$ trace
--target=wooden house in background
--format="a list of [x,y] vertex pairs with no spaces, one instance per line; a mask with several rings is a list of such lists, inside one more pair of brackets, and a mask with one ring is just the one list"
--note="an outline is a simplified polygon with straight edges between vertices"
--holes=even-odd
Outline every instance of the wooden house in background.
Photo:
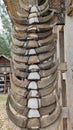
[[11,70],[10,65],[10,58],[9,58],[4,55],[0,55],[0,92],[2,92],[2,90],[5,94],[10,86],[10,79],[9,75]]

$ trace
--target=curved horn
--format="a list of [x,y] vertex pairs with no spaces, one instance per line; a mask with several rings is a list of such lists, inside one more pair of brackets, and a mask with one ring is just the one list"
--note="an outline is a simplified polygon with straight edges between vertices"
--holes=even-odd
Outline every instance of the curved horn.
[[22,0],[19,0],[20,7],[24,9],[25,11],[29,12],[29,7],[24,4]]
[[[26,127],[27,118],[24,116],[24,118],[17,116],[11,111],[9,104],[9,99],[7,100],[6,109],[7,113],[12,122],[14,122],[17,126],[25,128]],[[25,130],[26,130],[27,129],[25,129]]]
[[[57,106],[54,112],[50,115],[48,115],[44,116],[46,117],[42,116],[41,121],[41,127],[43,128],[47,127],[51,124],[53,123],[51,122],[55,122],[55,120],[59,117],[61,110],[61,108],[57,102]],[[44,122],[45,122],[45,123],[44,124]]]
[[49,5],[47,3],[47,7],[44,7],[44,10],[40,10],[40,12],[38,12],[39,17],[40,15],[44,15],[49,9]]
[[28,20],[28,15],[22,14],[19,12],[17,12],[17,15],[22,18],[27,18]]
[[48,4],[48,0],[46,0],[44,4],[40,6],[39,5],[39,10],[42,10],[40,11],[44,10],[44,9]]

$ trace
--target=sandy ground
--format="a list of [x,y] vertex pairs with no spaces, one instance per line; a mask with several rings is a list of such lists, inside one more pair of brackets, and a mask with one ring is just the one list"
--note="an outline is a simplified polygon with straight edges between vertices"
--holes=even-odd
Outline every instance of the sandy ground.
[[9,121],[8,117],[6,113],[6,103],[7,95],[1,95],[0,93],[0,130],[11,130],[9,126]]

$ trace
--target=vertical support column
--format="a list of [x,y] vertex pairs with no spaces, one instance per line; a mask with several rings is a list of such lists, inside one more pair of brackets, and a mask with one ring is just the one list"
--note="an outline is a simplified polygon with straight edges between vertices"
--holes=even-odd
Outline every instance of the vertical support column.
[[[60,49],[60,63],[64,63],[65,62],[64,51],[64,31],[63,26],[61,30],[59,33],[59,37],[60,47],[59,45]],[[65,73],[61,73],[62,76],[61,77],[62,92],[62,105],[64,108],[67,107],[67,103],[66,94],[66,81],[63,77],[63,74]],[[67,130],[67,118],[63,118],[63,130]]]
[[[43,5],[39,5],[39,8],[36,4],[37,0],[33,1],[29,1],[30,6],[26,6],[23,2],[24,1],[19,1],[21,6],[24,10],[28,11],[27,20],[23,17],[25,13],[21,15],[20,14],[20,19],[16,19],[16,23],[20,26],[16,27],[18,26],[15,23],[16,28],[14,29],[13,36],[13,47],[11,51],[12,56],[12,60],[14,69],[11,76],[11,92],[8,98],[7,103],[7,112],[10,119],[18,126],[26,129],[41,130],[45,129],[56,130],[59,120],[58,121],[61,112],[61,108],[59,99],[60,95],[59,96],[59,91],[57,91],[58,85],[57,86],[58,80],[58,76],[57,72],[58,66],[56,60],[56,48],[55,37],[53,33],[53,28],[55,25],[54,20],[55,16],[53,11],[49,10],[48,0],[45,0],[45,2]],[[19,112],[17,116],[14,112],[14,111]],[[23,27],[26,31],[24,32]],[[10,107],[9,103],[10,104],[12,105]],[[12,108],[15,110],[10,109]],[[23,23],[24,20],[24,25]]]
[[59,36],[60,46],[60,62],[64,62],[65,61],[64,56],[64,30],[63,29],[59,32]]
[[6,86],[7,88],[6,83],[6,74],[4,74],[4,95],[6,92]]
[[64,32],[65,38],[65,59],[67,62],[67,66],[66,79],[66,83],[67,97],[67,103],[69,110],[69,118],[68,125],[69,123],[68,127],[70,127],[67,129],[72,130],[73,128],[73,80],[72,76],[73,62],[73,33],[72,35],[73,29],[73,17],[70,17],[66,15],[65,24],[65,34]]

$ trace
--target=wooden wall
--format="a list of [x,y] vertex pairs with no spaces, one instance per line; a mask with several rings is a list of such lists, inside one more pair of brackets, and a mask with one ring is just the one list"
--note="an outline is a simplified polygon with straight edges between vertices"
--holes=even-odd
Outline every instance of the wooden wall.
[[5,57],[1,56],[0,59],[0,74],[4,73],[5,72],[10,72],[10,60],[6,59]]

